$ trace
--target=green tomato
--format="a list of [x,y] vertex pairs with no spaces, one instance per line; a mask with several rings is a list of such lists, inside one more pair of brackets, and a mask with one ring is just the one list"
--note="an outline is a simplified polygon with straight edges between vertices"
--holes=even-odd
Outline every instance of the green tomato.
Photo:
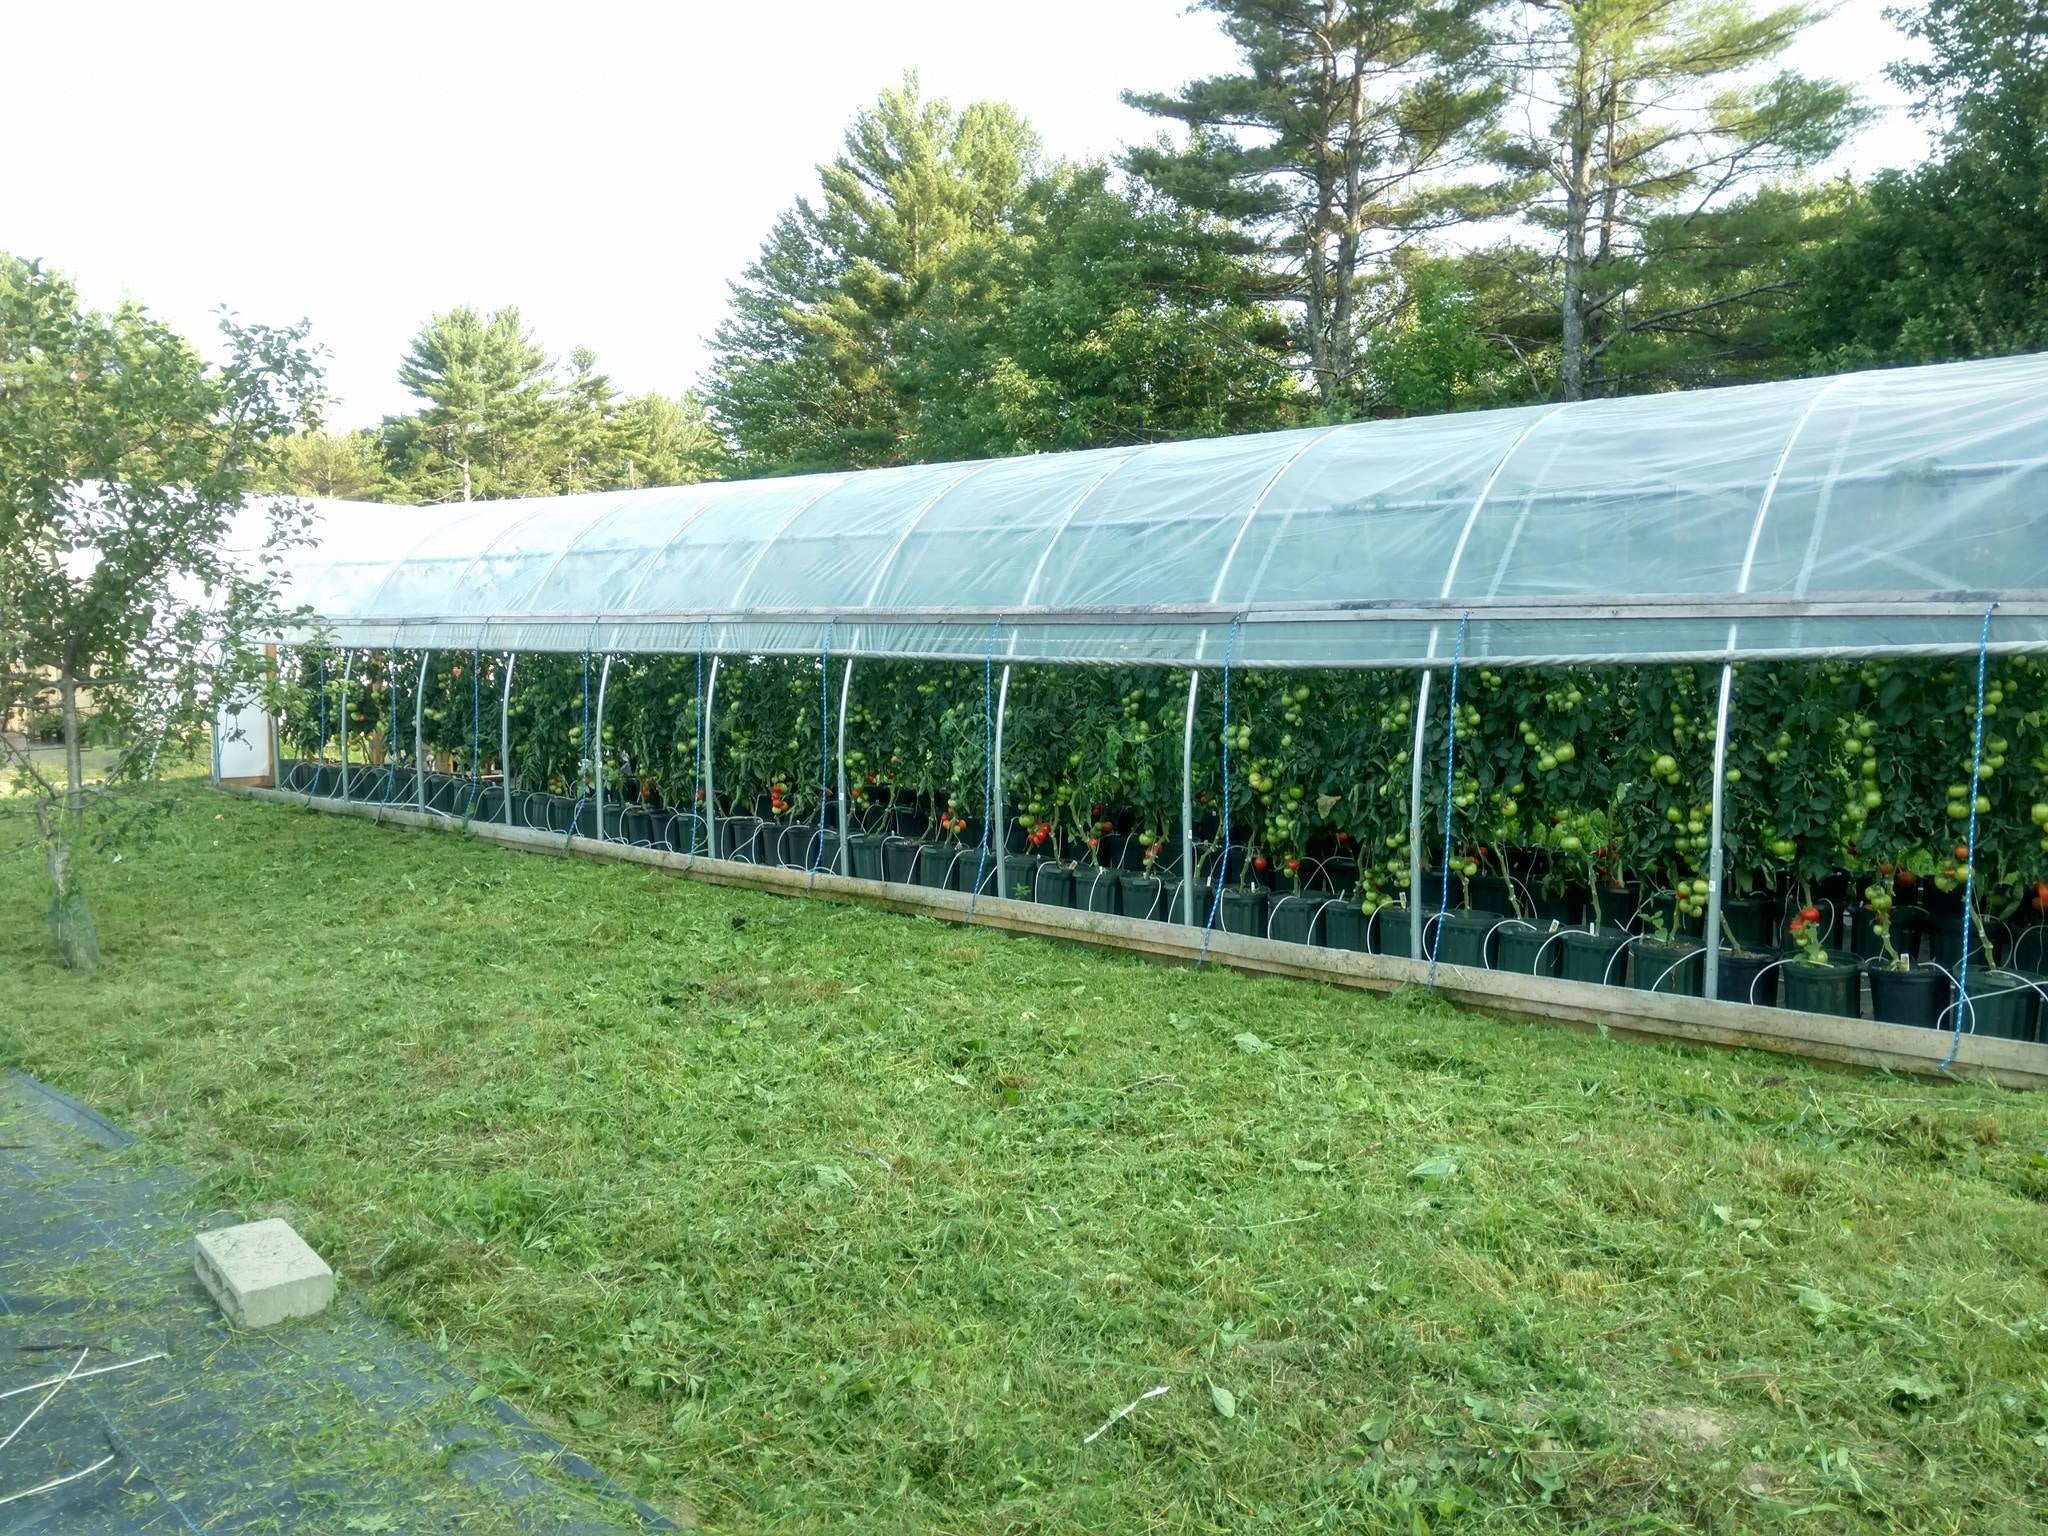
[[2033,823],[2040,826],[2048,826],[2048,801],[2037,801],[2032,805],[2030,813]]
[[1559,847],[1564,851],[1574,853],[1582,851],[1584,842],[1576,835],[1567,833],[1559,840]]
[[1575,748],[1572,742],[1567,741],[1559,744],[1552,750],[1552,755],[1557,763],[1563,764],[1571,762],[1575,756]]
[[1670,754],[1659,754],[1653,763],[1653,772],[1660,776],[1669,776],[1675,774],[1678,766],[1674,757]]

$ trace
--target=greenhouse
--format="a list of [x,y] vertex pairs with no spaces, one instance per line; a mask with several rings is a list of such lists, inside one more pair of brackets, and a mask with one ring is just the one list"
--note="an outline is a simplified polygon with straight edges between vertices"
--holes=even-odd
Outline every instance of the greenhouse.
[[317,502],[314,545],[294,555],[284,598],[311,615],[282,642],[284,789],[648,847],[1430,961],[2034,1040],[2048,947],[2048,501],[2048,355],[1777,383],[995,460],[430,508]]

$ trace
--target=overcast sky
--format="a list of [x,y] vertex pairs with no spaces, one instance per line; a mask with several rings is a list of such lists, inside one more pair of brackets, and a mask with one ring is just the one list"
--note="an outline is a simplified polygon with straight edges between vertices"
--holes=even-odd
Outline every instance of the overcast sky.
[[[783,0],[770,4],[384,0],[0,0],[8,48],[9,151],[0,158],[0,247],[66,269],[96,304],[134,295],[196,337],[222,302],[254,320],[310,318],[329,359],[337,425],[365,424],[410,404],[394,377],[401,350],[427,314],[459,304],[517,306],[554,354],[588,344],[622,388],[680,391],[699,375],[727,290],[779,211],[813,184],[853,112],[912,67],[933,95],[1006,99],[1027,114],[1054,155],[1102,155],[1157,128],[1118,102],[1120,88],[1166,88],[1227,65],[1232,53],[1211,20],[1172,0]],[[1924,142],[1878,74],[1901,46],[1876,0],[1850,0],[1801,42],[1793,64],[1855,81],[1887,114],[1846,156],[1855,172],[1916,161]]]

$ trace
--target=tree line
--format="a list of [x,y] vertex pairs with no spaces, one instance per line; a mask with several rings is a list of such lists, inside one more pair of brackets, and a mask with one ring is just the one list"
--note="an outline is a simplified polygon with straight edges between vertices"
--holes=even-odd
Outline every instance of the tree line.
[[586,350],[555,366],[512,311],[454,310],[427,323],[400,370],[420,409],[357,435],[300,434],[286,448],[279,485],[312,494],[439,501],[1027,453],[1343,420],[1663,390],[2048,347],[2048,14],[2033,0],[1937,0],[1884,15],[1924,56],[1888,70],[1935,138],[1928,162],[1857,183],[1816,173],[1872,116],[1847,86],[1781,68],[1784,53],[1822,11],[1801,1],[1762,9],[1740,0],[1199,0],[1237,47],[1236,67],[1172,91],[1126,93],[1163,131],[1109,160],[1049,160],[1028,122],[1003,103],[947,104],[908,78],[858,114],[816,186],[778,219],[733,289],[705,377],[684,397],[619,397]]

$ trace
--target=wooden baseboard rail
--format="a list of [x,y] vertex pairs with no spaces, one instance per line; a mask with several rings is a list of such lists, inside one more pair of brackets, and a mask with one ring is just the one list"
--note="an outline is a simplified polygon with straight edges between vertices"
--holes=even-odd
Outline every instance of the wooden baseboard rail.
[[[1935,1075],[1952,1042],[1948,1032],[1444,964],[1437,967],[1436,991],[1465,1008],[1506,1020],[1543,1022],[1657,1040],[1770,1051],[1867,1068]],[[479,839],[535,852],[637,863],[715,884],[868,905],[965,923],[970,905],[966,894],[676,853],[474,820],[467,831]],[[1009,933],[1075,941],[1189,965],[1200,957],[1203,937],[1198,929],[986,896],[974,905],[973,924]],[[1239,970],[1315,981],[1383,993],[1425,983],[1428,967],[1423,962],[1230,934],[1218,929],[1210,936],[1208,959]],[[2029,1089],[2048,1086],[2048,1045],[1968,1035],[1947,1074]],[[265,788],[235,787],[230,793],[422,830],[460,831],[461,822],[411,809],[340,801]]]

